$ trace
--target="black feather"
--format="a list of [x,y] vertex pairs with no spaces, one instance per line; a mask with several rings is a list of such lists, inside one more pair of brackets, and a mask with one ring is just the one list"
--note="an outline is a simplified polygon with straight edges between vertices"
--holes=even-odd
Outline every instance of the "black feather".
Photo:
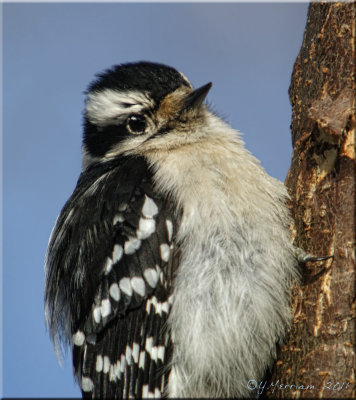
[[[84,397],[116,397],[143,396],[146,392],[162,391],[167,379],[170,351],[165,351],[163,360],[157,358],[158,347],[162,358],[162,347],[168,343],[167,322],[172,281],[173,250],[167,263],[160,256],[160,244],[166,244],[172,248],[173,238],[169,242],[166,224],[167,218],[176,226],[178,222],[167,202],[155,192],[152,181],[152,173],[142,157],[124,157],[117,160],[94,164],[81,174],[76,188],[60,214],[50,240],[47,261],[46,292],[47,316],[53,338],[72,344],[74,368],[78,381],[82,383]],[[125,251],[127,243],[136,239],[141,220],[154,221],[154,231],[143,234],[135,251]],[[142,213],[145,201],[157,208],[157,212],[151,219]],[[153,282],[144,273],[153,268],[161,278]],[[154,305],[149,306],[150,300],[164,304],[164,311],[157,313]],[[132,288],[128,291],[121,284],[126,277]],[[119,288],[120,299],[111,290],[116,283]],[[83,335],[83,340],[72,339],[73,335]],[[144,366],[140,364],[140,356],[145,358]],[[138,286],[133,285],[132,277],[136,279]],[[114,248],[123,250],[113,254]],[[115,254],[121,257],[115,262]],[[155,347],[150,353],[150,344]]]

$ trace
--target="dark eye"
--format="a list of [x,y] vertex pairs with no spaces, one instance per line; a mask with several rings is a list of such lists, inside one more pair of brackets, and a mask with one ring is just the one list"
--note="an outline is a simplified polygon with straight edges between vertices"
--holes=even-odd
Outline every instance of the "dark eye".
[[128,118],[127,123],[127,127],[129,131],[133,134],[141,134],[145,131],[147,124],[145,117],[144,117],[140,115],[133,115]]

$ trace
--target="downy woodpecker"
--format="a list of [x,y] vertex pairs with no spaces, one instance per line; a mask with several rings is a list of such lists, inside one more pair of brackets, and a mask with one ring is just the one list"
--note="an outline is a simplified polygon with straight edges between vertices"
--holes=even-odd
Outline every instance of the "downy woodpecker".
[[83,167],[76,188],[59,215],[51,236],[46,259],[45,305],[47,322],[54,342],[68,344],[72,347],[74,370],[84,397],[112,398],[147,397],[251,397],[247,384],[249,380],[259,381],[275,357],[276,343],[283,338],[291,320],[290,290],[293,280],[298,279],[297,261],[288,230],[290,218],[286,203],[288,195],[284,185],[267,174],[256,159],[245,148],[239,134],[211,112],[204,102],[211,83],[194,90],[184,75],[169,66],[146,62],[118,65],[98,76],[88,89],[84,118]]

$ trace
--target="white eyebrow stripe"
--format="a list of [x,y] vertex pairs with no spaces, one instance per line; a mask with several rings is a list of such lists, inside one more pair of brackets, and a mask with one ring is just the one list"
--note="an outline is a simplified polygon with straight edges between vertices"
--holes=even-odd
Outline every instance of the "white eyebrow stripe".
[[88,94],[86,105],[86,115],[89,121],[94,124],[101,127],[112,124],[114,121],[119,122],[124,119],[130,114],[134,113],[138,113],[145,108],[152,108],[154,104],[153,100],[148,98],[145,94],[137,91],[125,91],[125,92],[112,89],[105,89],[99,92],[92,92]]

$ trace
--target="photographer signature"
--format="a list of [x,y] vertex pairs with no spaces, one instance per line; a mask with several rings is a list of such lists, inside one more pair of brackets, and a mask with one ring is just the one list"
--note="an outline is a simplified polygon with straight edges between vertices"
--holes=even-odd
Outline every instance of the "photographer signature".
[[[257,381],[253,380],[249,380],[247,384],[247,388],[252,391],[252,390],[256,390],[259,395],[265,391],[271,389],[272,394],[277,390],[307,390],[311,391],[316,389],[315,385],[292,384],[288,384],[280,383],[279,379],[275,383],[273,382],[262,381],[258,383]],[[350,382],[334,382],[328,381],[322,388],[323,390],[338,391],[346,390],[349,386]]]

